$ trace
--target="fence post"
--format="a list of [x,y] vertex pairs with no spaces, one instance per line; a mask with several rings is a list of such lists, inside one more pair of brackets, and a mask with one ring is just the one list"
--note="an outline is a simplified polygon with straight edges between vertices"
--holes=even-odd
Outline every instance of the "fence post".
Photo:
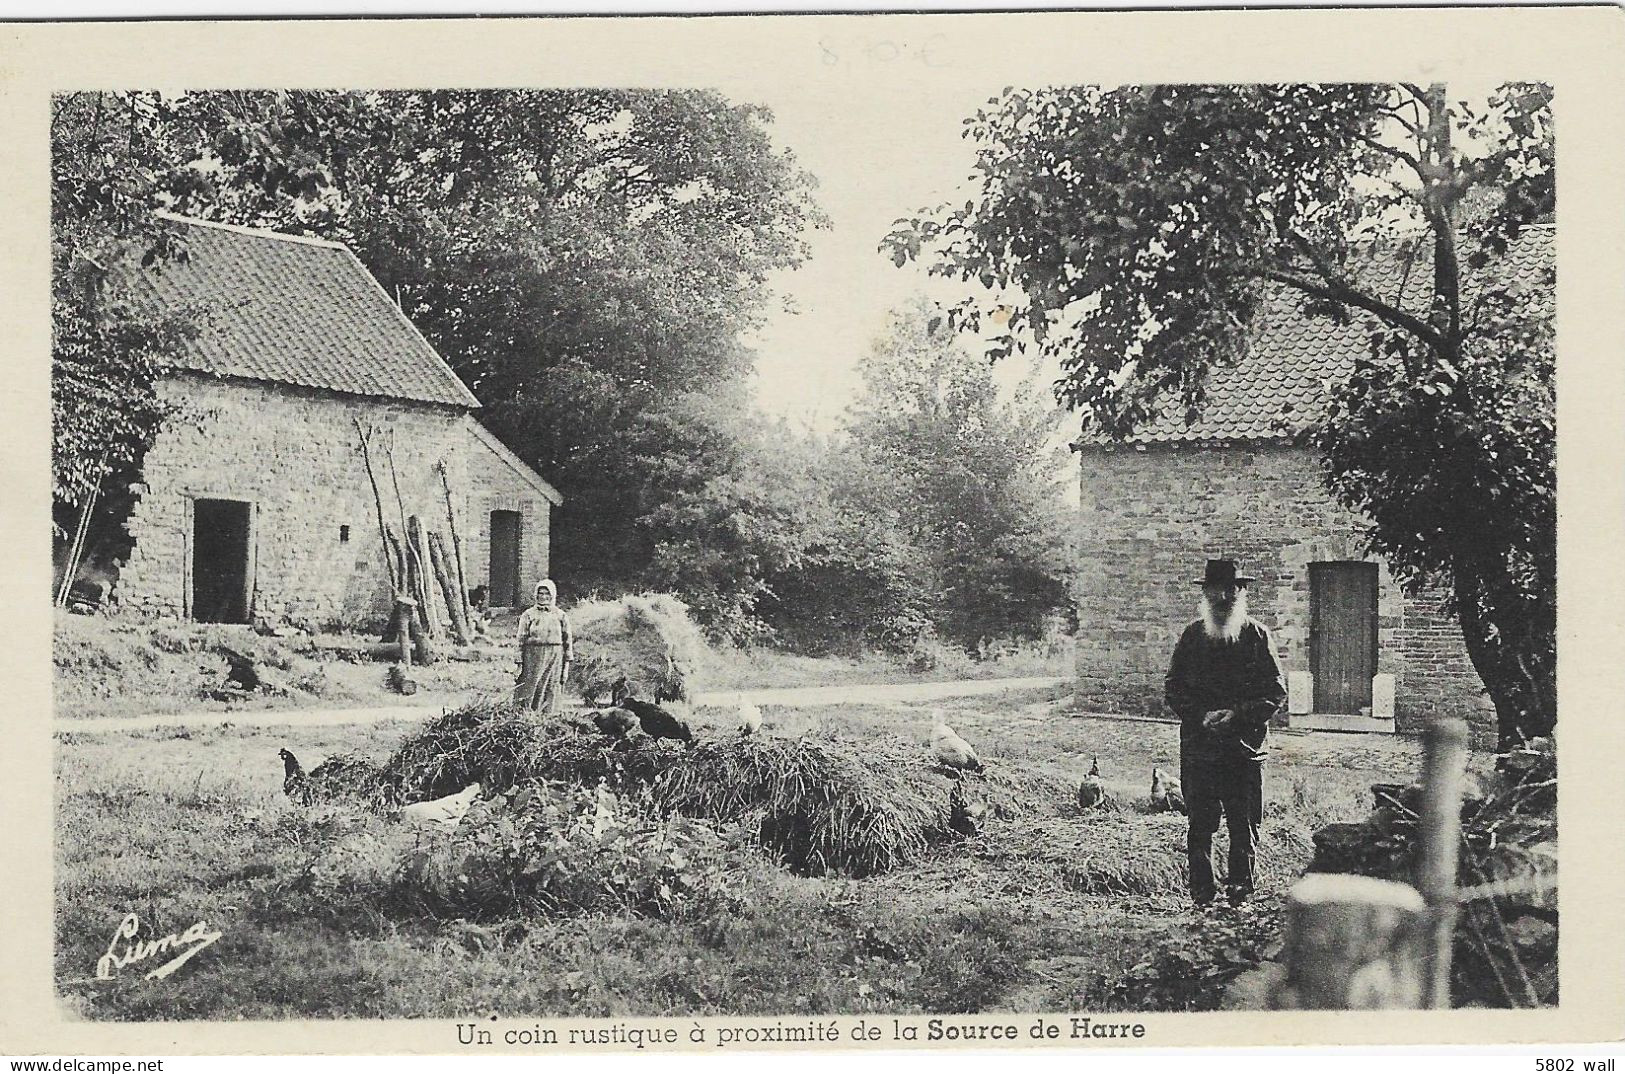
[[1352,874],[1318,873],[1305,876],[1288,893],[1282,957],[1285,970],[1273,985],[1268,1001],[1269,1009],[1415,1009],[1423,1006],[1428,915],[1422,897],[1410,885]]
[[1461,838],[1461,812],[1467,754],[1468,729],[1464,720],[1444,717],[1430,722],[1425,730],[1422,781],[1421,837],[1416,882],[1429,910],[1431,935],[1428,946],[1426,1006],[1436,1009],[1449,1008],[1453,937],[1456,923],[1459,851]]

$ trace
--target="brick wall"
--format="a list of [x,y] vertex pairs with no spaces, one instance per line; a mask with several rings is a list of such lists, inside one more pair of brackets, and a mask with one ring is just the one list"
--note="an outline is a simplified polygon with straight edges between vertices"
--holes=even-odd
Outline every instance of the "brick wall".
[[[1076,594],[1080,620],[1078,670],[1080,704],[1099,710],[1162,715],[1162,680],[1178,633],[1195,617],[1200,591],[1194,583],[1208,557],[1229,556],[1257,580],[1249,587],[1250,613],[1269,627],[1285,669],[1309,671],[1310,563],[1363,559],[1360,523],[1325,494],[1315,461],[1305,450],[1276,445],[1213,447],[1158,445],[1145,448],[1090,448],[1081,452],[1080,557]],[[1455,621],[1440,616],[1437,597],[1406,599],[1378,563],[1378,672],[1396,676],[1396,722],[1401,730],[1415,729],[1430,712],[1447,710],[1485,720],[1481,686],[1469,662]]]
[[[469,464],[490,450],[472,439],[463,411],[401,402],[345,397],[259,383],[178,375],[166,379],[160,388],[188,410],[163,431],[144,462],[142,494],[127,525],[135,545],[121,571],[115,594],[121,605],[154,614],[186,615],[193,501],[201,497],[240,500],[253,503],[254,615],[272,620],[308,620],[320,625],[360,625],[381,621],[389,600],[375,505],[360,451],[354,420],[378,428],[373,454],[388,523],[397,529],[399,513],[383,449],[393,431],[395,468],[407,514],[419,513],[428,529],[446,531],[445,494],[434,464],[445,460],[466,542],[483,548],[488,515],[475,508],[520,483],[510,470],[506,477]],[[525,530],[547,535],[547,503],[541,502],[539,523],[531,520],[538,507],[521,495],[515,508],[527,512]],[[465,549],[465,571],[482,578],[484,566]]]

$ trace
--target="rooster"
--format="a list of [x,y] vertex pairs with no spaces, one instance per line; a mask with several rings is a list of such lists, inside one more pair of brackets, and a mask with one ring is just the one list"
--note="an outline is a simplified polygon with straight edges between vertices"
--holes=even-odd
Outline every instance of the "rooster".
[[750,736],[760,732],[763,720],[762,713],[759,707],[753,703],[747,701],[743,693],[738,693],[737,698],[737,711],[739,719],[739,731],[742,736]]
[[1093,755],[1091,767],[1088,773],[1080,783],[1077,793],[1077,799],[1080,810],[1087,811],[1104,805],[1107,800],[1107,793],[1102,782],[1098,762],[1098,755]]
[[283,748],[278,752],[285,766],[284,793],[290,798],[308,798],[308,787],[309,779],[295,755],[289,749]]
[[1181,784],[1178,778],[1164,774],[1160,768],[1153,766],[1151,792],[1150,796],[1152,808],[1157,811],[1187,814],[1187,807],[1182,792]]
[[395,817],[403,822],[425,827],[439,826],[446,828],[455,828],[482,791],[481,783],[476,782],[457,794],[434,800],[405,806],[396,812]]
[[931,739],[933,754],[937,762],[949,768],[960,770],[982,771],[983,765],[975,750],[946,723],[943,709],[932,709],[933,721]]

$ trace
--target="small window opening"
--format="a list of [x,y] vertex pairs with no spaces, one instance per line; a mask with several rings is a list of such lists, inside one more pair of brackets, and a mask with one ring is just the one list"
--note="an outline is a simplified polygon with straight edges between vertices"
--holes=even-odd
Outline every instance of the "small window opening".
[[339,532],[339,539],[341,543],[348,543],[350,538],[350,525],[340,525]]

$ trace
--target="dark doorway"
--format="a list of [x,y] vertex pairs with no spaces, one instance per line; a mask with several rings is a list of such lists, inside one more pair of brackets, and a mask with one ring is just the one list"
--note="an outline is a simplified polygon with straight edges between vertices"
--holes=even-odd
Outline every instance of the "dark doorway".
[[1314,685],[1314,711],[1321,714],[1358,714],[1372,705],[1372,681],[1377,665],[1377,564],[1358,562],[1311,563],[1310,568],[1311,622],[1310,639],[1310,659]]
[[490,514],[490,605],[497,607],[513,607],[520,604],[519,590],[521,516],[519,512],[498,510]]
[[198,499],[194,501],[192,553],[192,616],[198,622],[248,623],[251,603],[251,504],[241,501]]

